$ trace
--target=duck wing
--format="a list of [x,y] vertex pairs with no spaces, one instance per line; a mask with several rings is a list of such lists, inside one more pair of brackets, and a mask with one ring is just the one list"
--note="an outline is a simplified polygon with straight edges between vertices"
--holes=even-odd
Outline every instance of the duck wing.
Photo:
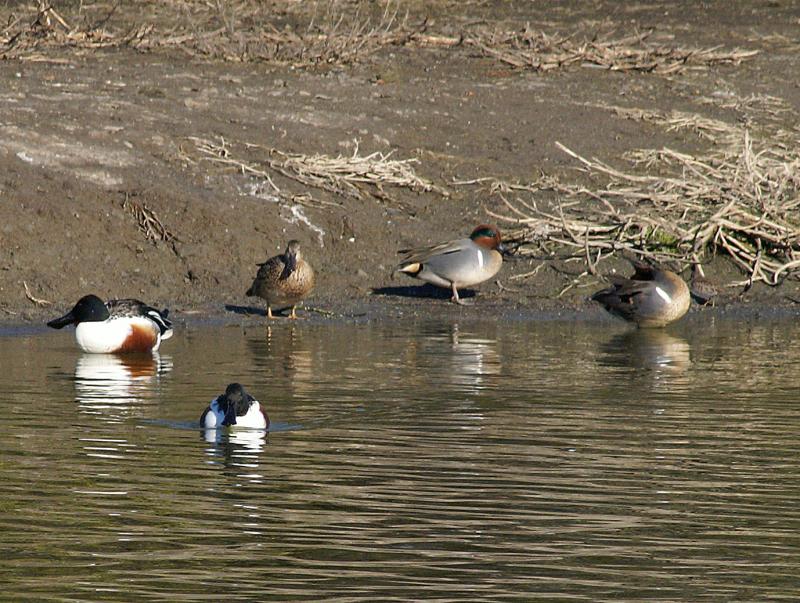
[[110,300],[104,303],[112,316],[140,316],[146,313],[146,309],[153,309],[143,302],[133,298],[129,299],[122,299]]
[[640,296],[648,290],[649,281],[639,281],[622,277],[614,277],[612,280],[612,286],[597,292],[593,295],[591,299],[601,304],[609,311],[629,320],[634,317],[638,308]]
[[462,251],[472,243],[471,239],[466,238],[464,239],[454,240],[427,247],[399,250],[398,253],[404,255],[399,265],[401,267],[410,264],[418,263],[423,264],[435,256],[442,256],[455,253]]
[[260,265],[256,278],[262,280],[269,281],[278,280],[283,273],[286,267],[286,263],[283,256],[279,255],[271,258]]
[[285,269],[286,265],[282,255],[272,257],[263,263],[258,264],[259,268],[258,272],[250,288],[246,293],[247,296],[258,295],[257,291],[264,286],[270,287],[279,281]]
[[159,310],[136,299],[129,298],[125,299],[110,300],[105,303],[111,317],[140,317],[147,318],[154,322],[158,327],[164,340],[170,337],[173,324],[167,317],[169,313],[169,309]]

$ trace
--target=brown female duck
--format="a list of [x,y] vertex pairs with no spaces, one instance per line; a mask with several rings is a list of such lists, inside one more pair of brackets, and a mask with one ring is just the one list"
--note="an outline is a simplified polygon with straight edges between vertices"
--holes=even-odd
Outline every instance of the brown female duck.
[[255,296],[263,298],[267,304],[267,315],[269,319],[273,319],[272,308],[282,309],[291,306],[291,313],[289,318],[296,319],[296,305],[312,292],[315,282],[315,275],[313,269],[303,258],[300,251],[300,243],[296,240],[290,240],[284,253],[273,257],[263,263],[259,264],[260,268],[251,286],[246,293],[247,296]]

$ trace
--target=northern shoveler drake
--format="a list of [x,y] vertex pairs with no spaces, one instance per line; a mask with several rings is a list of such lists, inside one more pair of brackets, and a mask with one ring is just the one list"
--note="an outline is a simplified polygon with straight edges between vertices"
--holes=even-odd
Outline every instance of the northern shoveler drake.
[[270,258],[262,264],[258,264],[260,268],[251,286],[245,294],[249,296],[255,296],[263,298],[267,303],[267,314],[269,319],[273,319],[272,308],[282,309],[291,306],[291,313],[289,318],[296,319],[296,305],[311,293],[315,284],[315,274],[309,263],[303,259],[300,250],[300,243],[296,240],[290,240],[284,253]]
[[60,329],[70,324],[76,325],[75,336],[78,344],[83,351],[91,353],[107,353],[150,352],[158,349],[162,340],[169,339],[173,335],[172,324],[167,318],[168,310],[160,311],[135,299],[111,300],[105,303],[95,295],[87,295],[80,299],[68,313],[47,323],[49,327]]
[[591,299],[600,303],[609,312],[624,319],[635,323],[640,327],[662,327],[681,318],[688,311],[691,300],[688,286],[677,274],[640,260],[629,259],[636,272],[630,278],[616,277],[611,278],[612,286],[595,293]]
[[232,426],[263,430],[268,429],[270,422],[268,416],[261,407],[260,403],[247,393],[242,385],[238,383],[232,383],[227,386],[225,393],[214,399],[201,415],[200,424],[203,429],[215,429],[227,426]]
[[495,225],[478,225],[467,238],[442,243],[430,247],[400,250],[405,256],[394,272],[400,272],[443,288],[449,288],[452,292],[451,302],[460,304],[465,303],[459,298],[458,288],[473,286],[491,278],[500,270],[502,263],[502,255],[506,250],[502,243],[500,231]]

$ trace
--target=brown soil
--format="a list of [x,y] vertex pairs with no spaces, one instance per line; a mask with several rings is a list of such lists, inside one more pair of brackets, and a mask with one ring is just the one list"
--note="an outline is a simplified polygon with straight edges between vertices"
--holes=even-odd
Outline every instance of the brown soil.
[[[729,122],[749,118],[746,109],[699,103],[699,97],[741,99],[759,95],[779,98],[790,110],[779,115],[787,129],[798,128],[800,94],[800,10],[794,2],[443,2],[402,4],[411,26],[451,37],[472,26],[520,30],[525,26],[560,34],[602,32],[622,36],[652,28],[659,43],[758,50],[759,54],[737,65],[713,65],[666,74],[572,66],[545,72],[513,67],[470,46],[391,44],[346,61],[305,66],[301,60],[226,60],[225,52],[201,52],[197,46],[95,47],[65,42],[42,45],[0,61],[0,321],[36,321],[61,312],[89,291],[106,298],[133,297],[180,312],[238,317],[244,308],[261,304],[244,296],[260,261],[282,250],[289,238],[299,239],[319,278],[309,305],[345,315],[445,312],[600,313],[584,300],[602,279],[589,275],[558,297],[586,267],[552,259],[534,277],[514,279],[542,263],[532,258],[507,262],[496,281],[479,286],[475,308],[450,309],[443,294],[405,278],[390,279],[397,249],[465,236],[500,200],[485,187],[455,182],[490,177],[526,183],[544,170],[577,183],[583,178],[575,161],[555,146],[556,140],[584,155],[619,165],[624,151],[665,146],[690,152],[706,144],[690,131],[668,131],[597,108],[599,103],[665,111],[682,110]],[[392,153],[391,159],[416,159],[415,172],[448,193],[362,184],[358,196],[314,188],[268,169],[268,148],[287,153],[338,155]],[[245,22],[228,23],[238,34],[274,24],[277,32],[306,26],[321,3],[272,2]],[[150,14],[161,3],[134,2],[112,14],[104,27],[120,32],[153,22],[166,33],[194,18],[192,11]],[[265,181],[210,160],[198,149],[196,139],[228,144],[232,156],[268,171],[281,193],[275,196]],[[771,306],[789,305],[799,297],[794,280],[777,287],[756,286],[736,299]],[[721,257],[706,269],[707,276],[723,284],[745,277]],[[366,19],[374,3],[327,3],[328,20],[339,4],[345,19]],[[36,18],[27,4],[0,4],[0,23]],[[65,3],[59,13],[71,25],[84,18],[77,3]]]

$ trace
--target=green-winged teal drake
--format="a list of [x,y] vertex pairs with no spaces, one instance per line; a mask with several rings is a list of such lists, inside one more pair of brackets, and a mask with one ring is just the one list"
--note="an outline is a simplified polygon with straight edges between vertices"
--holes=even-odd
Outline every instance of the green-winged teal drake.
[[491,278],[500,270],[502,263],[502,254],[505,250],[499,229],[492,225],[478,225],[468,237],[423,248],[399,250],[405,256],[395,270],[443,288],[452,290],[452,301],[459,304],[463,303],[458,294],[458,288],[473,286]]
[[612,286],[597,292],[592,296],[592,300],[597,301],[613,314],[635,323],[640,327],[662,327],[681,318],[688,310],[691,300],[689,287],[677,274],[640,260],[630,259],[636,273],[629,278],[619,277],[611,277]]

